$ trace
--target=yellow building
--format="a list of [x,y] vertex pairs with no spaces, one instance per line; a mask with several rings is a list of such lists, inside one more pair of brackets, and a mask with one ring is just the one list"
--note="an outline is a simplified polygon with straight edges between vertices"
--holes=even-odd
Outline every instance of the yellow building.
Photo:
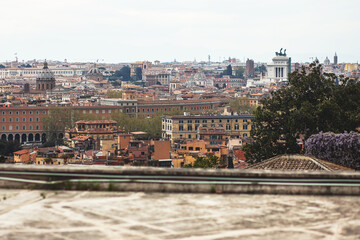
[[62,158],[57,158],[59,157],[53,158],[47,158],[41,157],[37,157],[35,161],[34,162],[35,164],[40,165],[62,165],[66,164],[65,160]]
[[223,128],[225,131],[226,135],[233,137],[231,138],[249,137],[251,129],[253,116],[255,115],[217,115],[213,116],[209,115],[203,116],[190,115],[192,116],[182,115],[175,115],[171,116],[162,116],[162,138],[169,138],[173,142],[178,140],[195,139],[199,138],[198,134],[198,130],[200,127]]
[[181,168],[185,165],[189,164],[193,164],[196,160],[192,155],[185,155],[182,157],[177,156],[179,155],[174,154],[174,158],[173,156],[172,161],[174,168]]
[[117,139],[118,135],[124,132],[124,130],[120,129],[116,126],[118,122],[111,120],[92,120],[88,121],[77,121],[76,124],[75,128],[71,129],[66,129],[65,134],[65,140],[69,142],[72,138],[80,136],[85,136],[90,137],[96,140],[110,140]]
[[355,71],[358,69],[358,64],[345,64],[344,71],[350,72]]
[[141,62],[131,63],[131,70],[130,74],[131,76],[135,76],[136,74],[136,70],[137,68],[141,68],[142,70],[146,70],[152,67],[152,63],[150,62],[144,61],[146,62]]
[[21,151],[14,152],[14,162],[17,163],[32,163],[36,158],[37,152],[35,151],[30,151],[29,149],[25,149],[23,150],[19,150]]

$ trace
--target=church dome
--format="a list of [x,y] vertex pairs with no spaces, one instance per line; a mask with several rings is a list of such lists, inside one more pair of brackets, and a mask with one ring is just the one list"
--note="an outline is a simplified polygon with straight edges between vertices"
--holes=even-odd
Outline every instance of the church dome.
[[330,61],[327,56],[325,60],[324,59],[324,64],[327,65],[331,64],[330,63]]
[[43,70],[38,74],[37,78],[40,80],[54,79],[54,75],[50,70],[48,67],[48,65],[46,61],[45,60]]
[[93,75],[97,74],[101,74],[101,72],[99,68],[98,69],[95,65],[89,70],[88,74],[92,74]]
[[206,78],[205,74],[201,71],[197,72],[193,77],[193,80],[198,81],[202,81],[206,80]]

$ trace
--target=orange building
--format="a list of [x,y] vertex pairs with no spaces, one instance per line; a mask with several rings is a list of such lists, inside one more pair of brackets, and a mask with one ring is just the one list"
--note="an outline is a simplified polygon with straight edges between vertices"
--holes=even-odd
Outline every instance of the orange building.
[[14,162],[17,163],[28,163],[35,162],[37,154],[36,155],[36,151],[31,152],[29,149],[25,149],[23,150],[19,150],[21,151],[14,152]]

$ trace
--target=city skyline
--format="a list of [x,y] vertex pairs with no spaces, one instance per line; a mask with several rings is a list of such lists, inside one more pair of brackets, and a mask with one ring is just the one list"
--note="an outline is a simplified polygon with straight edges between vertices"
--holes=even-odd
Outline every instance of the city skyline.
[[2,3],[3,14],[0,18],[4,23],[2,41],[4,46],[0,61],[13,61],[17,55],[19,60],[44,59],[93,62],[97,61],[109,63],[131,62],[146,60],[152,61],[159,60],[163,62],[182,61],[208,61],[208,54],[214,63],[232,57],[245,61],[248,57],[256,62],[270,62],[275,52],[284,47],[295,62],[310,62],[317,57],[321,63],[327,56],[331,61],[336,51],[339,58],[339,63],[346,62],[357,63],[360,50],[353,48],[360,36],[359,29],[360,18],[355,13],[360,5],[358,1],[350,0],[340,4],[336,1],[303,1],[299,4],[282,0],[268,1],[261,0],[255,1],[171,1],[137,1],[136,3],[124,1],[74,1],[49,2],[41,0],[31,1],[16,0]]

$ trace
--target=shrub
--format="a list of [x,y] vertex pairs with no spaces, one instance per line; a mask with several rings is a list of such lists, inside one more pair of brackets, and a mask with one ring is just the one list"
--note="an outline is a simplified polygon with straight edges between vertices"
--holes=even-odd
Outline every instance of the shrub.
[[331,132],[325,133],[320,132],[319,134],[315,134],[310,136],[305,143],[306,153],[307,155],[311,155],[324,160],[351,168],[359,170],[360,168],[360,134],[355,132],[336,134]]

